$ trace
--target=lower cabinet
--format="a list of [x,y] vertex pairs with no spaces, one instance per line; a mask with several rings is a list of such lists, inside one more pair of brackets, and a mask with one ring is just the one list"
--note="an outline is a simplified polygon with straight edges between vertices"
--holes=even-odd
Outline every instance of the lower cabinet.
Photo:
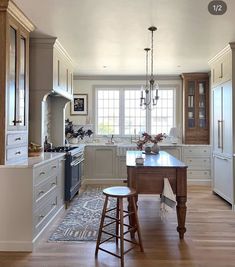
[[211,182],[211,147],[207,145],[184,145],[182,148],[182,160],[188,167],[187,172],[187,176],[188,182],[191,182],[195,184],[210,184]]
[[86,146],[85,151],[85,174],[86,180],[95,180],[112,179],[116,177],[116,146],[99,146],[95,145],[97,146]]
[[[126,156],[125,158],[126,150],[136,150],[136,146],[130,147],[121,147],[115,146],[90,145],[85,147],[85,180],[87,183],[91,182],[98,183],[107,182],[107,180],[113,180],[114,183],[117,183],[117,181],[122,182],[127,179]],[[188,182],[194,184],[204,184],[209,185],[211,182],[211,147],[208,145],[184,145],[186,144],[172,145],[165,144],[161,145],[159,149],[167,152],[179,160],[183,161],[188,166],[187,173]]]
[[181,160],[181,147],[177,146],[160,146],[160,150],[161,150],[165,151],[179,160]]
[[24,164],[11,166],[5,165],[1,166],[0,171],[1,182],[0,193],[0,209],[1,213],[0,228],[0,251],[32,251],[35,243],[49,224],[64,207],[64,189],[63,185],[64,181],[64,155],[61,153],[56,155],[56,153],[44,153],[44,156],[40,157],[30,158],[28,162]]
[[213,191],[215,192],[226,200],[233,205],[232,201],[233,197],[233,168],[232,159],[220,156],[221,155],[213,155]]

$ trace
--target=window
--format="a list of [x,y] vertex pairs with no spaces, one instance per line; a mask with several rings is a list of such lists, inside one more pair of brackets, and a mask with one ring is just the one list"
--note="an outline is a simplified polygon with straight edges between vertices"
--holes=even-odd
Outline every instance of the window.
[[175,104],[174,97],[175,99],[174,93],[175,89],[165,89],[163,90],[159,90],[159,98],[156,109],[151,110],[151,133],[154,134],[162,132],[163,133],[169,133],[171,128],[175,125],[174,112],[175,114],[175,107],[174,109]]
[[174,87],[165,88],[158,91],[160,97],[157,104],[157,107],[152,110],[144,109],[140,108],[140,87],[132,87],[114,88],[96,88],[96,135],[111,135],[128,136],[136,134],[140,134],[145,131],[154,134],[160,133],[160,132],[168,134],[171,128],[175,126],[176,108],[175,106],[176,90]]
[[97,133],[100,135],[108,135],[112,134],[119,135],[120,133],[120,122],[119,117],[120,107],[119,102],[120,104],[120,94],[119,90],[104,90],[100,89],[102,90],[98,90],[97,100]]
[[142,109],[140,109],[140,90],[132,89],[127,89],[125,90],[124,91],[124,135],[131,135],[142,132],[146,131],[146,111]]

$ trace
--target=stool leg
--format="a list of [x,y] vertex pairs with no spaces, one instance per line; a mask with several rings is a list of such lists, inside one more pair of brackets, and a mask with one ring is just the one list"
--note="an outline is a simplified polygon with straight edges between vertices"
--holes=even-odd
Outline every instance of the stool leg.
[[133,197],[131,197],[132,205],[134,213],[136,225],[138,237],[140,249],[142,253],[144,251],[143,248],[142,240],[140,230],[139,222],[138,218],[136,205],[135,200],[135,198]]
[[118,245],[118,241],[119,237],[118,239],[119,231],[119,221],[120,215],[119,217],[120,212],[119,207],[119,198],[117,198],[116,209],[116,245]]
[[123,198],[120,198],[119,203],[120,220],[120,249],[121,263],[121,267],[124,267],[124,227],[123,222],[124,224],[123,219],[124,221],[123,216]]
[[102,232],[104,222],[106,210],[108,202],[108,196],[106,196],[104,204],[101,218],[99,230],[98,235],[97,241],[96,245],[95,256],[97,256],[100,243]]

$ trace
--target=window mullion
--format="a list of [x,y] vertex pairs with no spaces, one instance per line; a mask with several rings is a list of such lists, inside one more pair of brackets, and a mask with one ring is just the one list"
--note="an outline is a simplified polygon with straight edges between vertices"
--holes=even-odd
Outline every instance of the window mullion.
[[119,116],[119,122],[120,136],[124,136],[124,129],[125,119],[124,115],[125,117],[124,111],[125,107],[124,102],[125,98],[124,100],[124,94],[125,92],[123,88],[120,88],[120,94],[119,101],[120,105]]

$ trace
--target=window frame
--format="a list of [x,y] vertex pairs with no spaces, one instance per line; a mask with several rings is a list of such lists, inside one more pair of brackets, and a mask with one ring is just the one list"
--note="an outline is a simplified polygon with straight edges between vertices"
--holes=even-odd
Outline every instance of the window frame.
[[[124,115],[125,110],[124,103],[125,105],[124,96],[124,91],[133,89],[134,90],[138,89],[139,90],[141,89],[141,85],[107,85],[101,86],[103,85],[95,86],[94,87],[94,104],[95,102],[94,109],[94,114],[93,112],[94,118],[94,124],[95,136],[98,137],[104,137],[108,135],[106,134],[98,134],[98,114],[97,110],[98,104],[98,90],[119,90],[120,92],[119,105],[120,105],[119,114],[119,129],[120,134],[118,135],[113,135],[116,137],[125,138],[133,136],[131,135],[125,135],[124,132],[125,125],[124,120],[125,120]],[[173,88],[173,127],[176,127],[177,125],[181,125],[181,119],[179,115],[181,103],[179,103],[180,95],[181,95],[179,85],[175,83],[174,84],[168,83],[170,84],[159,84],[160,90],[172,90]],[[146,109],[146,130],[147,132],[151,132],[151,110]],[[175,105],[178,101],[179,105]]]

